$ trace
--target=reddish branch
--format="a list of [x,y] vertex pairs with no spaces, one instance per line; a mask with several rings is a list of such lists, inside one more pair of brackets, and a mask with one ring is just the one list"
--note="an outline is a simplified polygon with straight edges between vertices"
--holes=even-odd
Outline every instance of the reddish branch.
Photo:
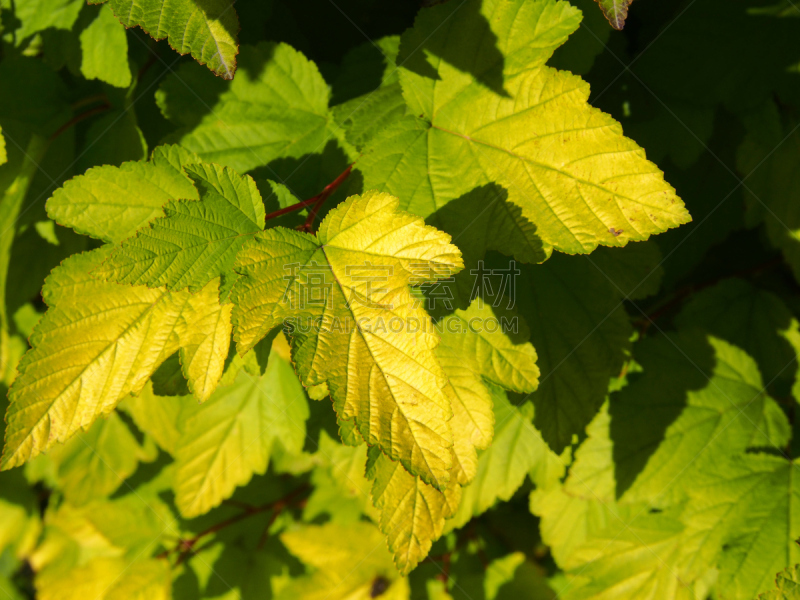
[[63,133],[75,125],[92,116],[109,110],[111,107],[110,103],[104,102],[102,105],[95,107],[75,116],[65,123],[54,133],[50,136],[49,140],[53,141]]
[[670,297],[652,309],[642,318],[635,321],[639,326],[641,334],[645,334],[650,325],[679,305],[687,298],[707,288],[717,284],[724,279],[747,276],[753,276],[775,267],[782,263],[782,258],[780,256],[755,266],[740,270],[725,276],[717,277],[709,281],[697,284],[690,284],[679,289]]
[[303,501],[300,497],[310,489],[309,484],[304,484],[290,492],[285,496],[279,499],[261,506],[253,506],[242,503],[234,503],[242,508],[242,512],[211,526],[192,537],[187,539],[180,539],[173,548],[165,550],[155,557],[164,559],[173,554],[178,553],[177,565],[182,563],[195,549],[200,541],[215,533],[250,517],[270,511],[273,511],[266,530],[259,544],[260,548],[267,539],[269,528],[284,510],[299,504]]
[[331,196],[348,177],[351,174],[352,164],[332,182],[325,187],[321,193],[311,198],[273,212],[266,215],[265,219],[268,220],[311,206],[312,207],[305,222],[299,229],[306,231],[310,231],[318,213],[327,198]]

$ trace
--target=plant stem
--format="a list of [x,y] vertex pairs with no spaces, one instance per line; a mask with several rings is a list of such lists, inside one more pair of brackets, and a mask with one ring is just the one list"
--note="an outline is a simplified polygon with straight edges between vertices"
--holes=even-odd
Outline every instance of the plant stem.
[[111,106],[108,102],[104,102],[104,104],[100,105],[73,117],[59,128],[56,132],[47,139],[52,142],[63,133],[73,126],[92,116],[109,110]]
[[645,317],[634,321],[639,324],[641,335],[645,334],[651,324],[658,319],[680,304],[689,297],[726,279],[751,275],[755,275],[781,264],[782,257],[778,256],[763,263],[744,269],[732,273],[724,276],[717,277],[705,282],[697,284],[690,284],[676,290],[673,295],[657,305],[648,312]]
[[180,539],[174,548],[165,550],[156,556],[156,558],[166,558],[176,552],[180,555],[176,564],[182,563],[188,555],[192,553],[198,542],[204,538],[245,519],[271,510],[275,511],[270,520],[270,526],[281,512],[294,504],[298,497],[310,489],[309,484],[303,484],[279,499],[261,506],[253,506],[241,505],[244,511],[211,526],[192,537],[187,539]]
[[313,197],[275,211],[266,215],[265,220],[270,220],[291,212],[297,211],[309,206],[313,206],[306,221],[300,228],[304,230],[310,230],[317,213],[326,199],[335,192],[338,187],[347,179],[351,172],[353,166],[352,164],[332,182],[325,187],[321,193]]

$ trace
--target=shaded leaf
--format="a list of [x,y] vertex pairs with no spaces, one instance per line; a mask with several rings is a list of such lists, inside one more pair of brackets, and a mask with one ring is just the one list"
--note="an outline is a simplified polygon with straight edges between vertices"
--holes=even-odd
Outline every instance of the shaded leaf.
[[128,64],[128,47],[125,29],[114,16],[110,7],[105,6],[100,8],[94,20],[80,33],[81,55],[81,72],[86,79],[99,79],[117,87],[126,88],[131,84],[132,77],[130,68]]

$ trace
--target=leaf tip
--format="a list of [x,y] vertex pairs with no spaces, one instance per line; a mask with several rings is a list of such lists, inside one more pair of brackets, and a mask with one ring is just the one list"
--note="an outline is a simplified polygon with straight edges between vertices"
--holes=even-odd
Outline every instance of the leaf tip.
[[596,0],[602,11],[612,28],[618,31],[623,30],[628,14],[628,8],[633,0]]

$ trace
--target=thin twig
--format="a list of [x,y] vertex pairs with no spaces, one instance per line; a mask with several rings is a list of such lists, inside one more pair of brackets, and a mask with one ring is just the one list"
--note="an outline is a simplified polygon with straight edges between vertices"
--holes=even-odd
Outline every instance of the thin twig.
[[306,221],[299,229],[308,231],[312,225],[317,213],[326,199],[335,192],[338,187],[347,179],[351,172],[353,166],[352,164],[332,182],[326,186],[320,194],[308,199],[283,208],[266,215],[265,220],[270,220],[291,212],[297,211],[309,206],[313,206]]
[[240,513],[211,526],[192,537],[187,539],[182,539],[172,548],[167,549],[158,554],[155,558],[164,559],[175,553],[179,555],[176,564],[182,563],[188,556],[194,552],[199,541],[206,537],[252,516],[273,510],[275,511],[270,520],[270,524],[274,522],[278,514],[287,508],[294,505],[299,496],[308,491],[310,485],[304,484],[289,492],[286,496],[264,505],[255,507],[242,504],[243,511]]
[[53,141],[66,131],[73,126],[90,117],[108,110],[112,107],[109,103],[104,103],[104,104],[93,108],[80,114],[75,116],[65,123],[54,133],[50,136],[49,141]]
[[659,303],[644,317],[635,321],[640,325],[640,334],[645,334],[650,325],[665,314],[680,304],[689,297],[707,288],[715,285],[725,279],[740,277],[747,275],[755,275],[781,264],[783,260],[780,255],[763,263],[737,271],[727,275],[716,277],[708,281],[697,284],[689,284],[679,289],[670,297]]

